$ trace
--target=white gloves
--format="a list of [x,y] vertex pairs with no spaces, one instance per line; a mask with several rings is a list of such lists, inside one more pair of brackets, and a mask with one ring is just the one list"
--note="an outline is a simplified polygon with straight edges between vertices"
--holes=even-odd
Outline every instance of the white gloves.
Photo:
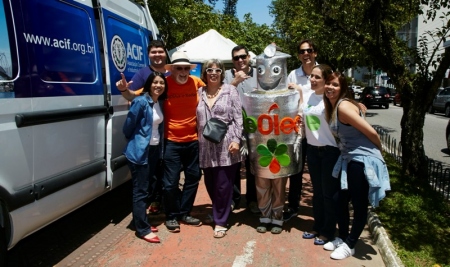
[[301,162],[302,146],[301,148],[302,138],[301,131],[299,131],[298,135],[297,135],[293,145],[295,158],[298,163],[301,164],[300,160]]
[[248,154],[247,142],[245,137],[246,136],[242,135],[240,147],[240,152],[243,157],[247,156]]

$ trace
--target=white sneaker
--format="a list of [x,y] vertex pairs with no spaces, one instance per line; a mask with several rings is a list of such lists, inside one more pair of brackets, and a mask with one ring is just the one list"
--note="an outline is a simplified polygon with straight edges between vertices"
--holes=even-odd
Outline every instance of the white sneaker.
[[330,256],[333,259],[339,260],[347,258],[354,255],[355,251],[355,249],[350,249],[346,243],[343,243],[332,252]]
[[330,241],[326,243],[323,247],[324,249],[329,251],[333,251],[343,243],[343,240],[341,238],[337,237],[332,241]]

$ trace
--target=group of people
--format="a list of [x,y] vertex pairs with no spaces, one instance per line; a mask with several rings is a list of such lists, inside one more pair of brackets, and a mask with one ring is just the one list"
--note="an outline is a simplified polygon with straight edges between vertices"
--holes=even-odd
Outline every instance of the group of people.
[[[364,107],[354,101],[349,92],[345,76],[326,65],[316,63],[318,49],[311,40],[302,40],[298,46],[298,57],[302,65],[290,73],[287,81],[289,89],[298,90],[300,97],[298,108],[302,121],[301,128],[303,139],[294,145],[301,149],[302,165],[299,173],[290,176],[287,210],[275,214],[268,212],[264,205],[265,196],[250,170],[250,163],[246,153],[245,141],[249,135],[243,131],[242,108],[246,109],[243,95],[257,88],[257,72],[250,64],[249,51],[243,46],[234,47],[231,52],[234,68],[226,71],[222,62],[216,59],[207,60],[202,67],[201,78],[190,76],[189,72],[195,67],[184,52],[178,51],[173,54],[171,64],[166,64],[166,54],[162,41],[152,41],[148,48],[151,65],[138,71],[128,83],[124,76],[116,84],[117,88],[131,104],[123,129],[125,136],[129,141],[124,151],[132,175],[133,193],[133,219],[137,236],[151,243],[160,243],[156,233],[158,229],[150,225],[146,212],[148,199],[160,195],[166,217],[165,225],[170,232],[180,232],[179,221],[189,225],[199,226],[203,223],[190,215],[203,170],[205,186],[212,203],[212,220],[214,224],[214,238],[221,238],[226,235],[229,213],[240,204],[241,190],[240,169],[246,167],[247,209],[254,213],[261,213],[261,224],[256,231],[263,233],[270,228],[274,235],[282,232],[282,223],[298,215],[304,166],[307,161],[313,189],[313,228],[302,235],[304,239],[313,239],[315,244],[331,251],[331,259],[343,259],[353,255],[355,245],[365,225],[369,204],[375,207],[389,189],[389,176],[381,152],[381,142],[376,132],[364,119]],[[222,141],[218,143],[209,142],[201,133],[210,118],[217,118],[226,123],[227,131]],[[348,203],[352,201],[354,216],[351,230]],[[181,170],[186,175],[181,189],[179,184]],[[158,178],[155,174],[157,168],[163,168],[163,175]],[[279,180],[285,185],[288,178]],[[339,230],[335,237],[337,223]]]

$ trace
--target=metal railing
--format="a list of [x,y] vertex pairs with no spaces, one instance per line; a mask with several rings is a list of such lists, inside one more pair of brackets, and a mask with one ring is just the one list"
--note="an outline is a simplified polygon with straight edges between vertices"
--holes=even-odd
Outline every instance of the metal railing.
[[[430,185],[434,190],[442,195],[446,200],[450,200],[450,168],[444,167],[442,162],[437,161],[427,157],[428,176],[427,179]],[[397,162],[402,163],[402,150],[401,143],[396,141],[396,139],[391,137],[381,126],[373,126],[379,135],[383,146],[383,150],[387,153],[391,155]]]

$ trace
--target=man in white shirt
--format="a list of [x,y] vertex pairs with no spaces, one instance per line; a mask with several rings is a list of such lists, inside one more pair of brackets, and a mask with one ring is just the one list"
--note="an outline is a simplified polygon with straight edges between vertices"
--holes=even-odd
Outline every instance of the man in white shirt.
[[[300,42],[297,48],[298,58],[301,62],[301,66],[295,70],[291,71],[287,78],[288,88],[298,90],[302,99],[304,95],[311,93],[310,75],[313,68],[316,64],[317,48],[315,44],[311,40],[305,39]],[[289,177],[288,209],[283,214],[283,220],[286,221],[298,215],[299,206],[302,187],[302,179],[303,171],[306,160],[306,149],[307,145],[306,138],[302,138],[302,163],[303,165],[299,173]]]

